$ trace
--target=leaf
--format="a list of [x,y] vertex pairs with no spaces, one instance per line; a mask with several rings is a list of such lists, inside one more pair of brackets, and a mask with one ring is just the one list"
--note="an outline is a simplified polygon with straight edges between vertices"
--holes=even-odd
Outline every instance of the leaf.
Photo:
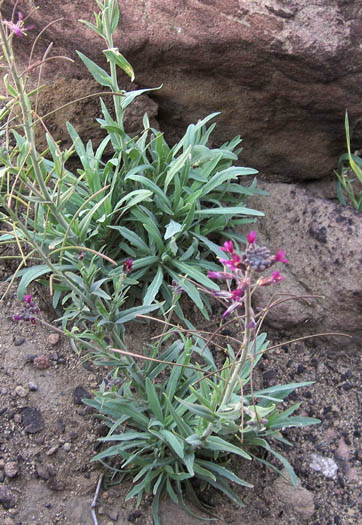
[[[53,271],[52,269],[45,265],[36,265],[19,272],[18,276],[22,275],[20,282],[18,286],[17,295],[18,299],[21,300],[25,294],[28,286],[32,282],[42,276]],[[53,264],[60,273],[66,270],[70,269],[74,269],[74,265],[69,265]]]
[[164,429],[162,429],[159,431],[173,451],[176,453],[179,458],[183,460],[184,458],[184,448],[183,441],[168,430]]
[[160,307],[157,303],[156,305],[145,305],[129,308],[124,311],[117,319],[115,322],[117,324],[123,324],[134,319],[140,314],[146,314],[159,308]]
[[210,461],[199,459],[198,463],[203,466],[209,470],[214,472],[220,476],[227,478],[228,480],[238,484],[242,486],[245,486],[253,489],[253,485],[243,480],[230,471],[224,467],[218,464],[214,463]]
[[182,169],[189,158],[189,157],[191,150],[191,146],[189,146],[171,165],[167,173],[164,184],[164,191],[166,192],[169,185],[172,180],[172,179],[176,173]]
[[192,266],[189,264],[175,260],[174,259],[173,265],[182,273],[190,277],[196,281],[203,285],[207,288],[213,290],[219,290],[219,286],[217,284],[207,277],[194,266]]
[[145,383],[148,402],[153,413],[159,422],[160,420],[161,424],[164,420],[164,417],[160,402],[157,394],[156,389],[152,382],[149,378],[146,378]]
[[163,274],[162,267],[159,265],[155,276],[153,280],[147,289],[147,292],[143,300],[143,304],[146,305],[150,305],[154,300],[163,282]]
[[134,246],[144,252],[147,253],[150,251],[149,248],[142,238],[140,237],[134,232],[125,227],[121,226],[111,226],[111,225],[107,228],[113,229],[117,231]]
[[205,209],[195,211],[195,215],[238,215],[242,214],[243,215],[264,216],[264,213],[259,211],[248,208],[243,207],[224,207]]
[[164,239],[166,240],[172,237],[176,234],[180,232],[183,228],[183,227],[180,223],[176,222],[173,220],[171,220],[169,224],[166,226],[166,230],[164,235]]
[[114,47],[103,51],[107,59],[107,61],[112,63],[116,65],[121,69],[130,77],[132,82],[135,78],[134,71],[131,65],[121,53],[120,53],[118,48]]
[[87,57],[79,51],[75,51],[98,83],[109,88],[113,89],[112,78],[108,74],[108,73]]
[[231,452],[232,453],[240,456],[246,459],[251,460],[251,456],[245,452],[242,448],[234,445],[228,442],[217,436],[209,436],[203,443],[204,448],[212,450],[227,452]]

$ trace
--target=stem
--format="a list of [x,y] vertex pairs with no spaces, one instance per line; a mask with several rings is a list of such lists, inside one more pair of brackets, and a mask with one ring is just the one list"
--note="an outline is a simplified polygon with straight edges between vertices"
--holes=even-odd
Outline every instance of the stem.
[[47,201],[57,221],[65,228],[67,227],[67,223],[62,215],[58,213],[49,193],[43,178],[40,166],[41,159],[36,149],[34,133],[32,126],[33,124],[31,115],[32,111],[30,101],[25,91],[23,79],[18,74],[13,53],[4,29],[4,22],[0,13],[0,34],[2,41],[2,45],[5,57],[8,64],[11,75],[16,87],[19,98],[19,103],[22,111],[24,131],[30,147],[29,152],[31,158],[32,164],[37,182],[41,190],[43,198]]

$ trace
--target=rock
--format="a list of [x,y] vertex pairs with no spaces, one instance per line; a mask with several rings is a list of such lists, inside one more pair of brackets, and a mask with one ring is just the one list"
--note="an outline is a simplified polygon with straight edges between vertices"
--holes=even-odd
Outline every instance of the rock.
[[46,369],[50,367],[50,363],[49,358],[45,355],[44,354],[37,356],[34,360],[34,366],[39,369],[42,370]]
[[14,339],[14,346],[20,346],[25,342],[25,338],[21,337]]
[[82,399],[89,398],[92,396],[89,393],[83,386],[79,385],[74,389],[73,394],[73,399],[75,404],[82,405]]
[[38,387],[36,383],[30,381],[28,384],[29,390],[34,392],[38,390]]
[[105,512],[106,516],[113,522],[116,522],[118,519],[119,515],[119,511],[118,511],[115,509],[106,509]]
[[[214,111],[222,111],[214,138],[219,145],[242,131],[246,139],[243,154],[251,166],[285,179],[316,179],[330,173],[336,166],[336,160],[345,143],[343,121],[345,107],[349,109],[353,141],[361,139],[361,101],[362,21],[360,0],[317,2],[306,0],[246,0],[242,2],[221,0],[205,0],[142,2],[123,0],[119,28],[114,37],[121,51],[134,66],[137,83],[148,86],[165,85],[152,95],[160,106],[161,128],[174,140],[180,137],[187,124]],[[44,114],[74,98],[78,98],[100,90],[76,54],[77,49],[102,66],[106,67],[102,40],[78,20],[83,19],[94,22],[92,3],[65,0],[60,4],[39,0],[39,10],[31,12],[29,22],[37,27],[25,38],[14,40],[20,71],[26,68],[31,45],[40,30],[60,16],[66,16],[67,22],[60,31],[51,26],[45,30],[44,41],[54,41],[53,55],[67,55],[76,62],[52,60],[42,65],[43,80],[50,85],[39,94],[39,113]],[[96,136],[92,122],[98,114],[98,101],[97,97],[76,102],[45,120],[56,140],[65,138],[64,121],[71,120],[85,139]],[[156,111],[156,104],[145,97],[138,111],[141,115],[147,106],[152,117]],[[10,19],[13,7],[12,0],[5,0],[3,7],[4,18]],[[34,61],[41,59],[42,47],[36,45]],[[38,70],[34,69],[32,82],[36,82]],[[136,112],[131,103],[130,110]]]
[[49,344],[53,345],[54,346],[58,344],[60,339],[60,335],[57,333],[53,333],[48,336],[48,340]]
[[14,461],[10,461],[10,462],[5,463],[4,468],[5,475],[9,478],[13,478],[17,476],[19,472],[19,465],[18,463]]
[[336,349],[360,347],[362,343],[362,290],[360,284],[360,262],[362,258],[362,214],[324,199],[316,198],[306,190],[292,184],[275,183],[262,185],[269,193],[269,197],[253,198],[250,204],[265,213],[265,217],[258,226],[259,231],[257,241],[261,245],[266,244],[274,253],[278,248],[285,251],[290,264],[286,265],[279,263],[275,266],[286,279],[280,283],[258,290],[255,294],[255,304],[265,305],[274,293],[290,293],[300,296],[319,295],[321,299],[289,300],[270,310],[265,322],[276,329],[293,332],[293,336],[330,332],[345,333],[353,338],[328,336],[327,342]]
[[8,488],[4,486],[0,486],[0,503],[3,507],[6,511],[7,510],[14,507],[16,503],[15,498],[11,490]]
[[36,463],[35,466],[36,473],[39,478],[45,480],[45,481],[49,480],[50,476],[49,470],[47,466],[40,463]]
[[283,473],[288,479],[281,476],[273,483],[273,488],[278,498],[285,506],[287,513],[291,513],[300,519],[305,520],[310,520],[315,510],[314,499],[313,493],[301,486],[299,478],[297,481],[297,485],[295,488],[289,480],[288,472],[283,468]]
[[22,418],[25,432],[33,434],[41,431],[45,428],[45,424],[42,416],[40,410],[34,407],[26,407],[22,409]]
[[22,418],[21,414],[15,414],[13,420],[14,418],[14,422],[18,424],[20,424],[22,422]]
[[326,477],[333,479],[337,479],[338,466],[334,460],[330,458],[324,457],[317,454],[312,454],[311,456],[312,460],[310,464],[310,468],[315,471],[320,472]]
[[65,443],[64,443],[63,447],[62,447],[65,452],[69,452],[71,449],[71,444],[67,442]]
[[23,398],[27,396],[28,392],[25,388],[19,385],[19,386],[16,387],[14,391],[16,395]]
[[8,393],[8,389],[6,387],[2,387],[0,391],[0,394],[3,395],[7,395]]
[[142,516],[142,512],[137,510],[132,512],[128,515],[127,520],[128,522],[135,523],[137,519],[141,517]]

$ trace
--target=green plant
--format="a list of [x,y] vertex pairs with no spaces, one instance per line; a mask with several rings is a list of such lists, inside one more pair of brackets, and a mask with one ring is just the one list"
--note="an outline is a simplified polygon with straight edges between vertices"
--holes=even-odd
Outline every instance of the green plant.
[[340,156],[338,163],[338,169],[335,173],[338,179],[337,188],[337,192],[338,198],[341,204],[346,205],[346,197],[357,211],[362,211],[362,159],[360,156],[351,153],[350,135],[348,114],[346,111],[345,120],[345,124],[347,147],[347,153]]
[[[95,79],[110,92],[114,102],[114,117],[101,99],[103,118],[98,121],[108,135],[95,150],[91,141],[84,143],[72,125],[67,125],[74,146],[64,152],[47,131],[46,136],[48,150],[39,154],[35,144],[31,93],[26,93],[24,75],[18,73],[11,43],[14,33],[6,20],[1,22],[3,51],[9,67],[10,79],[7,83],[10,100],[5,112],[13,105],[20,105],[23,122],[18,131],[11,129],[16,145],[13,150],[1,149],[0,160],[3,164],[1,202],[3,210],[2,219],[9,226],[0,241],[18,243],[22,258],[16,276],[20,278],[19,298],[32,281],[50,274],[54,308],[61,306],[67,310],[66,318],[76,318],[83,303],[91,308],[93,317],[104,305],[101,293],[112,297],[114,283],[122,272],[122,263],[128,256],[134,259],[133,283],[140,282],[129,291],[128,307],[137,300],[148,307],[159,296],[169,308],[173,296],[168,286],[172,280],[183,283],[186,292],[206,316],[204,301],[195,285],[181,277],[186,274],[205,286],[219,288],[204,275],[204,270],[216,268],[207,258],[215,246],[205,236],[223,233],[235,239],[240,237],[224,230],[238,224],[252,221],[263,213],[244,207],[244,196],[263,193],[255,188],[255,180],[248,189],[231,181],[241,176],[257,173],[253,169],[230,166],[237,158],[238,137],[216,149],[207,148],[207,143],[214,126],[206,127],[214,114],[189,127],[184,137],[174,147],[169,147],[161,133],[151,128],[146,114],[143,120],[144,132],[132,138],[124,130],[124,116],[128,107],[136,97],[153,90],[145,89],[126,92],[118,88],[117,67],[134,79],[132,67],[114,46],[113,35],[118,23],[119,9],[116,0],[96,1],[101,11],[95,14],[95,24],[84,22],[105,41],[107,47],[104,52],[110,68],[110,74],[82,54],[77,53]],[[82,167],[75,174],[67,167],[75,154]],[[89,293],[96,286],[98,291],[97,304],[89,305]],[[26,269],[27,261],[36,255],[43,263]],[[78,301],[72,294],[76,285]],[[175,309],[181,317],[182,312],[178,304]],[[29,252],[24,255],[24,244]]]
[[[235,349],[229,343],[223,346],[227,358],[219,371],[206,345],[216,340],[219,328],[212,335],[197,334],[207,339],[203,346],[183,336],[162,350],[171,334],[164,334],[162,342],[152,346],[145,356],[132,354],[121,349],[113,349],[114,357],[98,363],[119,369],[125,355],[131,359],[134,367],[136,357],[144,360],[142,371],[135,379],[129,374],[120,381],[121,386],[104,383],[93,399],[83,401],[97,409],[109,426],[108,436],[100,439],[108,447],[93,458],[110,467],[112,482],[118,482],[126,476],[131,476],[134,484],[127,496],[127,500],[136,496],[138,505],[146,492],[154,496],[152,508],[154,523],[159,524],[159,500],[164,493],[191,513],[188,502],[213,515],[213,510],[199,499],[195,480],[219,489],[235,503],[243,505],[232,484],[251,487],[249,483],[236,475],[233,468],[233,457],[258,461],[279,472],[271,456],[282,464],[294,484],[297,479],[292,466],[277,450],[277,442],[292,445],[281,434],[282,429],[319,423],[317,419],[293,415],[301,403],[287,407],[280,406],[295,389],[313,384],[309,382],[280,385],[257,391],[253,388],[253,372],[263,354],[267,351],[266,334],[259,333],[267,311],[281,300],[275,301],[255,315],[251,303],[251,295],[256,288],[276,284],[284,278],[276,270],[268,278],[260,275],[277,262],[288,262],[283,251],[279,250],[273,257],[268,249],[257,245],[255,233],[247,234],[248,246],[243,254],[236,253],[232,241],[226,241],[221,249],[231,257],[221,261],[224,267],[222,272],[210,272],[208,276],[235,284],[235,289],[209,292],[228,305],[223,318],[234,315],[243,339]],[[268,460],[258,454],[258,449],[264,449],[269,455]],[[241,308],[244,314],[237,315]],[[170,366],[171,373],[165,373]]]

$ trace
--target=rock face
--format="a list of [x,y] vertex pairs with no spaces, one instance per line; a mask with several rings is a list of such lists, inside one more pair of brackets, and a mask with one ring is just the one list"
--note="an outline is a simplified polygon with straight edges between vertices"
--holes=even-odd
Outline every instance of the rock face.
[[[354,147],[359,147],[362,136],[362,47],[362,14],[360,0],[248,0],[145,0],[141,2],[122,0],[119,32],[115,35],[115,44],[134,66],[138,83],[149,87],[163,84],[163,88],[151,96],[160,104],[159,122],[168,136],[175,139],[183,133],[187,124],[218,110],[222,112],[214,139],[220,143],[239,134],[245,138],[245,158],[249,165],[267,172],[269,176],[282,181],[315,179],[327,175],[336,165],[336,159],[344,149],[343,115],[347,107],[350,115]],[[18,56],[25,66],[34,36],[51,21],[65,17],[46,29],[35,51],[34,61],[41,57],[50,42],[54,42],[53,55],[65,55],[73,59],[74,63],[60,59],[47,62],[43,68],[43,78],[47,81],[62,77],[70,99],[73,95],[74,81],[89,80],[89,75],[74,52],[76,48],[103,66],[103,42],[78,20],[93,20],[92,11],[97,9],[96,4],[87,0],[54,2],[38,0],[39,10],[31,13],[28,22],[37,26],[24,38],[18,38],[16,42]],[[2,10],[6,19],[11,17],[14,2],[5,0]],[[29,2],[22,0],[18,4],[24,13],[29,13]],[[82,107],[83,117],[88,119],[88,107]]]
[[280,271],[287,278],[277,285],[263,289],[257,300],[267,304],[268,294],[281,293],[291,293],[301,296],[319,295],[323,297],[318,300],[310,300],[286,301],[270,311],[266,321],[273,327],[286,330],[293,330],[293,334],[303,335],[326,332],[341,332],[350,335],[352,339],[328,337],[328,341],[339,348],[362,344],[362,299],[361,276],[362,252],[362,215],[351,208],[346,208],[329,201],[315,197],[307,191],[293,184],[274,183],[263,185],[271,196],[256,200],[252,203],[264,212],[266,217],[260,224],[258,242],[267,245],[274,250],[278,248],[285,250],[289,261]]

